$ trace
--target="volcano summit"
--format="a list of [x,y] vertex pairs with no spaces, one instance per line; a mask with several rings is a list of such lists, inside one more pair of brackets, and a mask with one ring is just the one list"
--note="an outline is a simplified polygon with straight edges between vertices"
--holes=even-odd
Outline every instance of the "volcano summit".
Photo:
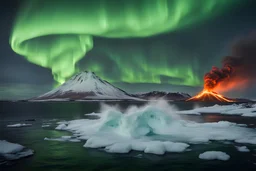
[[206,90],[203,90],[202,92],[197,95],[193,97],[188,99],[187,101],[196,101],[211,102],[236,102],[236,100],[235,99],[231,99],[223,96],[215,92]]
[[93,72],[92,72],[85,71],[75,75],[63,84],[57,88],[47,93],[33,99],[31,100],[37,100],[58,99],[76,100],[89,99],[119,99],[136,100],[136,98],[122,90],[114,86],[108,82],[100,78]]

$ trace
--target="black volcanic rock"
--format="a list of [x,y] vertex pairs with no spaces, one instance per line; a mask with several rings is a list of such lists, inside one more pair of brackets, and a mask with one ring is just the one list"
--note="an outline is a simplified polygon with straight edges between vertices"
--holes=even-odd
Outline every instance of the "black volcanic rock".
[[137,94],[135,94],[136,97],[147,100],[156,100],[160,99],[169,100],[173,100],[177,101],[189,99],[191,96],[189,94],[185,93],[176,92],[176,93],[160,91],[154,91],[150,92]]

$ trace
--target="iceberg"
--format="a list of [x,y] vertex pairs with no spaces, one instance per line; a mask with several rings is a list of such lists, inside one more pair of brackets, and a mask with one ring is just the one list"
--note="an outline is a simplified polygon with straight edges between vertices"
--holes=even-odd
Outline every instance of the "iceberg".
[[254,129],[248,128],[243,125],[225,121],[210,123],[198,123],[181,119],[176,113],[177,111],[175,107],[171,106],[166,102],[159,102],[156,104],[150,104],[140,107],[132,106],[125,111],[120,110],[118,107],[104,105],[99,113],[93,113],[93,115],[97,115],[99,119],[83,119],[61,122],[59,124],[56,128],[58,130],[64,130],[72,132],[78,139],[87,141],[86,142],[83,147],[90,148],[104,148],[106,152],[115,153],[127,153],[133,150],[160,155],[161,155],[167,152],[183,152],[188,150],[190,144],[196,144],[209,143],[213,140],[222,141],[233,141],[241,143],[245,143],[256,144],[256,133]]

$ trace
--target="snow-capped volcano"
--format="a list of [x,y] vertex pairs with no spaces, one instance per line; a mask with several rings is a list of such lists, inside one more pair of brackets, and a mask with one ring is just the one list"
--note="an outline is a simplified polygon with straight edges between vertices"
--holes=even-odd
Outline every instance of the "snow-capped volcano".
[[33,99],[34,100],[60,99],[76,100],[87,99],[131,99],[135,100],[136,98],[122,90],[116,87],[104,80],[103,80],[97,76],[94,72],[89,72],[85,71],[75,75],[63,84],[57,88],[47,93]]

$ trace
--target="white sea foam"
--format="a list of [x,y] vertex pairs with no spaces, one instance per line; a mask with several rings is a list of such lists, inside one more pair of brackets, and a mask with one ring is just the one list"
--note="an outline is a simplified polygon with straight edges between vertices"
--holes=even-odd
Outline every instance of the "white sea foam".
[[177,109],[163,101],[161,101],[155,104],[150,104],[140,107],[132,106],[125,111],[120,110],[117,106],[111,106],[103,105],[100,113],[94,114],[100,118],[95,120],[84,119],[74,120],[66,122],[61,122],[56,129],[71,131],[82,140],[87,140],[84,147],[95,148],[105,148],[106,152],[117,153],[126,153],[132,150],[141,151],[160,155],[166,152],[181,152],[186,151],[190,144],[196,144],[207,143],[213,140],[224,140],[235,141],[241,143],[247,143],[256,144],[256,133],[254,129],[245,127],[231,122],[223,121],[212,123],[199,123],[182,120],[176,115]]
[[220,160],[225,161],[230,159],[230,156],[227,154],[223,152],[219,151],[208,151],[206,152],[205,152],[199,155],[200,160],[201,159],[208,160]]

